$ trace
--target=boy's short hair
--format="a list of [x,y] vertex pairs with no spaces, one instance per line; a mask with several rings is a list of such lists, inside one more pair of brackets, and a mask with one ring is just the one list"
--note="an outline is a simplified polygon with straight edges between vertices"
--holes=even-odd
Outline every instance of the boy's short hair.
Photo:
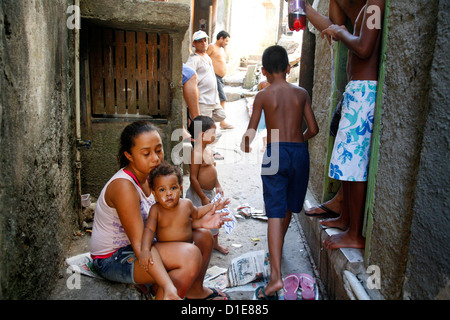
[[180,185],[181,187],[183,182],[183,177],[181,171],[178,167],[172,165],[166,161],[162,161],[160,165],[152,170],[149,176],[149,183],[153,190],[154,184],[154,180],[158,177],[162,176],[166,176],[174,174],[177,178]]
[[288,55],[286,49],[279,45],[275,45],[267,48],[265,50],[262,57],[262,64],[264,68],[268,73],[272,74],[276,73],[285,72],[289,64],[289,60]]
[[201,128],[202,132],[205,132],[213,127],[215,124],[214,120],[211,117],[200,115],[193,119],[188,129],[189,133],[190,133],[193,139],[194,139],[198,138],[194,135],[200,133],[196,132],[195,131],[196,123],[200,122],[201,124]]
[[216,39],[219,40],[223,37],[224,41],[227,37],[230,37],[230,34],[227,32],[223,30],[221,31],[217,34]]

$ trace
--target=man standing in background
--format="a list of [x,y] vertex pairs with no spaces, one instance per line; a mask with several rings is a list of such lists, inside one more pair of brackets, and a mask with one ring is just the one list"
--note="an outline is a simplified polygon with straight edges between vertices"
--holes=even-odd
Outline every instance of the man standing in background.
[[[186,63],[187,66],[191,68],[196,72],[198,79],[199,101],[199,111],[201,115],[211,117],[216,122],[222,122],[226,118],[226,114],[220,104],[215,73],[212,60],[207,53],[208,45],[208,36],[204,31],[200,30],[193,34],[193,45],[195,50],[189,57]],[[223,160],[224,158],[221,154],[214,150],[213,151],[215,160]]]
[[[229,33],[225,31],[220,31],[217,35],[215,43],[208,46],[207,53],[210,57],[213,63],[214,70],[217,80],[217,85],[221,107],[225,110],[226,95],[224,91],[224,83],[223,78],[226,74],[227,69],[226,64],[226,57],[224,49],[228,44],[230,37]],[[223,130],[230,129],[234,129],[234,126],[224,121],[220,121],[220,128]]]

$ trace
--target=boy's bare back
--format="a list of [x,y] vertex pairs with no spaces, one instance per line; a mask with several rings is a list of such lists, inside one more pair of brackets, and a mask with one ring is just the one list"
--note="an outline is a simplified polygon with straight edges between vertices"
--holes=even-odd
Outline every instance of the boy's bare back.
[[[252,116],[251,116],[247,130],[242,139],[241,146],[241,150],[245,152],[251,152],[250,145],[255,136],[256,130],[263,111],[264,113],[267,130],[267,143],[282,142],[288,142],[303,143],[317,134],[319,130],[311,105],[309,94],[305,89],[289,83],[286,80],[286,74],[290,72],[290,67],[286,50],[282,47],[275,45],[266,49],[263,54],[263,63],[262,72],[267,79],[270,85],[258,93],[254,100]],[[303,132],[303,119],[305,119],[308,128]]]
[[308,94],[304,89],[284,81],[278,81],[271,84],[271,85],[259,93],[255,100],[254,104],[260,104],[265,114],[265,119],[268,132],[268,143],[278,141],[271,141],[271,132],[274,128],[279,130],[279,141],[288,142],[304,142],[302,127],[302,121],[306,104],[310,104]]

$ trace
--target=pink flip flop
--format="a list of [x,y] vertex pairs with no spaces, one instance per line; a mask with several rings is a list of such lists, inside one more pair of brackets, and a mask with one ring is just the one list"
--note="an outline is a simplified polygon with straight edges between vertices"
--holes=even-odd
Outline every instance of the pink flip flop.
[[289,274],[284,280],[284,287],[283,285],[284,293],[284,299],[287,300],[297,300],[297,291],[300,284],[300,280],[296,274]]
[[315,298],[315,283],[313,278],[311,275],[304,273],[299,273],[301,274],[296,274],[296,275],[300,281],[299,282],[300,287],[301,289],[302,299],[305,300],[314,300]]

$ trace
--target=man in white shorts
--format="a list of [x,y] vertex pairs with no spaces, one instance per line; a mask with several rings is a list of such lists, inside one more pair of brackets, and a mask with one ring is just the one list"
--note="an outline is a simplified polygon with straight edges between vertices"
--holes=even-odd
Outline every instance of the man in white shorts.
[[186,64],[196,72],[198,77],[198,86],[200,94],[199,102],[200,114],[202,115],[211,117],[215,122],[222,122],[226,117],[225,112],[221,106],[220,103],[217,86],[217,81],[211,59],[207,53],[208,43],[208,36],[205,32],[200,30],[194,33],[193,38],[193,46],[195,47],[195,51],[187,60]]

